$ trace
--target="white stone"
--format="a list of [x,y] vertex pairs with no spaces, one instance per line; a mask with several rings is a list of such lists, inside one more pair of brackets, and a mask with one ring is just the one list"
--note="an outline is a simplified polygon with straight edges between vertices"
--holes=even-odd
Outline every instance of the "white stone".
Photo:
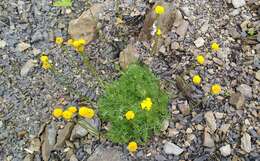
[[197,38],[194,42],[195,46],[198,47],[198,48],[203,46],[205,42],[205,40],[201,37]]
[[164,146],[164,150],[166,154],[169,154],[180,155],[184,150],[178,146],[170,142],[166,142]]
[[232,5],[233,3],[234,8],[238,8],[244,6],[246,4],[245,0],[232,0]]
[[217,129],[217,125],[216,122],[215,117],[212,111],[209,111],[205,113],[204,116],[205,119],[208,127],[209,127],[212,132],[213,132]]
[[206,129],[204,132],[204,140],[203,144],[206,148],[207,147],[211,148],[215,146],[214,141],[211,136],[207,131]]
[[255,74],[255,78],[259,81],[260,81],[260,70],[258,70]]
[[251,98],[252,96],[252,89],[249,85],[245,84],[241,84],[238,88],[237,86],[237,91],[238,91],[244,96],[247,98]]
[[248,153],[252,150],[251,141],[251,137],[248,133],[244,133],[241,139],[241,147],[244,151]]
[[225,156],[229,156],[231,153],[231,147],[228,143],[227,145],[223,146],[219,149],[221,153],[221,155],[227,157]]
[[22,67],[20,72],[21,76],[26,76],[31,69],[36,65],[37,61],[35,60],[31,59],[27,61]]
[[6,42],[4,40],[0,40],[0,49],[2,49],[6,46]]
[[29,47],[30,49],[30,44],[22,42],[17,45],[17,50],[20,52],[22,52],[28,49]]

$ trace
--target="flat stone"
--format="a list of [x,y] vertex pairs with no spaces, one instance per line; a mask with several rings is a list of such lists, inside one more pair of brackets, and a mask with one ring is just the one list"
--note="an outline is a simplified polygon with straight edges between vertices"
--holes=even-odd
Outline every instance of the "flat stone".
[[182,102],[184,103],[179,103],[178,106],[178,108],[184,116],[191,114],[190,113],[190,109],[189,105],[187,101]]
[[73,129],[71,135],[70,140],[72,141],[77,138],[81,138],[86,136],[88,132],[87,130],[80,125],[78,124],[76,124]]
[[59,148],[63,147],[63,144],[64,146],[66,140],[69,138],[70,138],[71,133],[74,126],[74,123],[72,122],[68,122],[63,129],[62,129],[58,132],[57,141],[57,142],[54,147],[55,149],[59,149]]
[[251,141],[251,137],[248,133],[244,133],[241,139],[241,147],[244,151],[248,153],[251,152],[252,148]]
[[19,43],[17,46],[17,50],[20,52],[22,52],[26,50],[31,47],[31,45],[27,43],[23,42]]
[[233,93],[230,98],[229,101],[230,104],[234,106],[238,109],[242,109],[240,108],[244,105],[245,99],[245,98],[241,93],[237,92],[238,93]]
[[204,116],[204,117],[206,121],[207,126],[209,127],[211,132],[214,132],[217,128],[217,126],[214,114],[212,111],[209,111],[205,113]]
[[222,156],[226,156],[225,157],[230,155],[232,150],[231,151],[231,147],[230,144],[226,144],[228,145],[223,146],[219,149],[221,153]]
[[175,144],[170,142],[166,142],[164,146],[164,152],[167,154],[173,154],[178,156],[179,155],[182,153],[183,153],[184,150]]
[[215,146],[214,140],[213,140],[211,136],[205,128],[204,135],[204,139],[203,144],[206,148],[207,147],[211,148]]
[[189,26],[189,22],[184,20],[179,26],[176,30],[176,32],[180,37],[184,37],[185,36]]
[[179,135],[179,131],[177,129],[173,128],[169,128],[168,131],[168,135],[169,137],[173,137],[177,135],[178,133]]
[[22,67],[20,72],[21,76],[26,76],[32,68],[36,66],[37,60],[29,59]]
[[195,46],[198,48],[203,46],[205,42],[205,40],[201,37],[197,38],[194,42]]
[[238,8],[244,6],[246,4],[245,0],[232,0],[232,5],[233,3],[234,8]]
[[249,85],[245,84],[242,84],[236,88],[238,92],[239,91],[245,98],[251,98],[252,96],[252,89]]
[[259,82],[260,80],[260,71],[259,69],[256,73],[255,71],[255,77]]
[[107,147],[109,148],[103,147],[101,144],[88,159],[88,161],[126,161],[128,160],[124,157],[123,153],[115,148]]
[[231,125],[229,124],[222,124],[220,128],[220,131],[224,132],[222,133],[227,133]]

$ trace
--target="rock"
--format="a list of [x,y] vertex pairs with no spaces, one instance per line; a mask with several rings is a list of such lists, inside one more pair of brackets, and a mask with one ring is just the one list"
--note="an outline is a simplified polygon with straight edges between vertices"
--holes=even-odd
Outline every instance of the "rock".
[[22,52],[26,50],[31,47],[31,45],[27,43],[22,42],[17,45],[17,50],[20,52]]
[[178,106],[178,108],[184,116],[191,114],[190,113],[190,109],[189,105],[187,101],[182,102],[184,103],[179,103]]
[[73,141],[74,139],[83,137],[87,135],[88,131],[80,125],[78,124],[76,124],[73,129],[71,135],[70,140]]
[[163,121],[161,131],[166,131],[168,128],[169,124],[169,120],[167,119]]
[[155,156],[155,160],[158,161],[166,161],[167,159],[162,155],[158,155],[160,154],[156,155]]
[[217,129],[217,125],[216,122],[215,117],[212,111],[209,111],[205,113],[204,116],[204,117],[206,121],[207,126],[209,127],[211,132],[213,132]]
[[213,57],[213,62],[219,65],[219,66],[223,66],[224,65],[223,61],[215,57]]
[[5,48],[6,44],[7,43],[3,40],[0,40],[0,49],[1,49]]
[[244,6],[246,4],[245,0],[232,0],[232,5],[233,3],[234,8],[238,8]]
[[180,47],[179,43],[174,41],[174,42],[171,43],[171,49],[176,50],[180,48]]
[[260,80],[260,71],[259,69],[256,73],[255,71],[255,77],[259,82]]
[[34,159],[34,155],[32,154],[27,154],[25,158],[24,157],[23,161],[33,161]]
[[182,14],[180,10],[176,10],[175,14],[175,18],[173,26],[174,25],[176,27],[182,26],[180,25],[182,24],[184,20]]
[[41,52],[39,49],[33,48],[33,51],[32,51],[34,55],[35,56],[39,55]]
[[33,67],[35,67],[35,66],[37,62],[37,60],[36,60],[31,59],[27,61],[22,67],[20,72],[21,76],[26,76]]
[[198,48],[203,46],[205,42],[205,40],[201,37],[197,38],[194,42],[195,46]]
[[29,150],[33,152],[40,152],[41,144],[41,142],[39,138],[36,138],[32,139],[32,140],[30,144]]
[[129,65],[137,61],[139,57],[139,55],[136,48],[135,48],[133,44],[129,44],[120,54],[119,58],[119,62],[120,66],[124,69],[127,69],[128,65]]
[[241,93],[237,92],[238,93],[233,93],[230,98],[229,101],[230,104],[234,106],[238,109],[242,109],[240,108],[244,105],[245,99],[245,98]]
[[100,13],[101,14],[103,12],[104,8],[104,4],[94,4],[91,8],[84,12],[83,12],[79,18],[72,20],[69,23],[68,32],[71,36],[72,38],[77,39],[82,38],[86,41],[86,45],[87,44],[96,38],[97,28],[97,23],[95,19],[98,19]]
[[189,26],[189,22],[184,20],[183,22],[182,20],[182,22],[176,30],[176,32],[180,37],[184,37],[185,36]]
[[241,139],[241,147],[244,151],[248,153],[251,152],[252,149],[251,144],[251,137],[248,133],[244,133]]
[[169,137],[173,137],[177,135],[178,133],[179,135],[179,131],[177,129],[173,128],[169,128],[168,131],[168,135]]
[[249,85],[245,84],[241,84],[240,86],[235,89],[240,92],[243,96],[247,98],[251,98],[252,96],[252,89]]
[[70,160],[68,161],[78,161],[78,160],[75,154],[73,154],[70,158]]
[[62,147],[67,139],[70,137],[72,130],[74,126],[74,123],[72,122],[68,122],[63,129],[62,129],[58,132],[57,141],[57,142],[54,147],[56,149],[58,149]]
[[227,145],[223,146],[219,149],[221,153],[221,155],[227,157],[225,156],[229,156],[231,153],[231,147],[228,143]]
[[185,16],[189,17],[191,14],[189,7],[181,7],[181,11],[183,12]]
[[128,160],[124,157],[122,152],[113,147],[114,148],[108,147],[109,148],[103,147],[101,144],[88,159],[88,161],[126,161]]
[[164,152],[167,154],[173,154],[178,156],[179,155],[182,153],[183,153],[184,150],[178,146],[173,143],[170,142],[166,142],[164,146]]
[[206,33],[208,30],[209,26],[208,21],[204,23],[200,29],[200,30],[202,33]]
[[220,131],[224,132],[222,133],[227,133],[231,125],[229,124],[222,124],[220,128]]
[[99,134],[98,135],[99,131],[101,122],[100,121],[98,118],[89,119],[85,118],[86,119],[80,119],[78,122],[79,125],[86,129],[89,134],[93,136],[96,136],[96,138]]
[[211,148],[215,146],[214,141],[211,136],[208,132],[206,128],[204,131],[204,139],[203,144],[206,148],[207,147]]
[[43,141],[41,150],[43,160],[46,161],[48,161],[50,156],[50,154],[53,149],[53,147],[56,142],[56,136],[57,132],[56,131],[55,124],[53,121],[52,124],[47,125],[45,129],[44,133],[41,137],[42,142]]

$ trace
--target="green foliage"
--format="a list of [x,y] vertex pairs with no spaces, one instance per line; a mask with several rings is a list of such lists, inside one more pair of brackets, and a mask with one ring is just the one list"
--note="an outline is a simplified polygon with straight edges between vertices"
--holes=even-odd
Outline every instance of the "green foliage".
[[[112,125],[107,133],[107,135],[113,142],[118,143],[127,143],[131,141],[135,141],[141,144],[145,143],[153,133],[159,132],[162,125],[164,119],[168,118],[169,114],[168,109],[168,96],[160,89],[159,82],[154,75],[150,72],[148,68],[137,65],[130,65],[127,71],[125,71],[119,79],[107,87],[103,96],[99,99],[98,103],[99,109],[99,113],[102,120],[110,123]],[[148,97],[151,98],[153,103],[152,107],[150,111],[142,110],[140,106],[141,101]],[[130,110],[134,111],[135,115],[134,119],[129,121],[125,117],[125,113]]]
[[53,4],[53,6],[60,7],[71,7],[72,5],[72,0],[56,0]]
[[257,33],[256,32],[254,28],[250,28],[250,30],[249,28],[247,32],[249,36],[253,36]]

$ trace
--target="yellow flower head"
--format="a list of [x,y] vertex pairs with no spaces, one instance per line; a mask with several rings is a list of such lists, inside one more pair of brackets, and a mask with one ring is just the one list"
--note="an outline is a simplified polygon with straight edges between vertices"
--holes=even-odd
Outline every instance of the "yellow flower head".
[[163,14],[165,12],[165,8],[163,6],[157,5],[155,8],[155,13],[159,15]]
[[195,77],[194,75],[192,80],[195,85],[199,85],[201,82],[201,77],[199,75],[195,75]]
[[203,63],[204,65],[205,59],[203,55],[198,55],[197,58],[196,58],[198,63],[202,65]]
[[48,62],[49,60],[47,55],[42,54],[40,58],[41,62],[44,63]]
[[73,113],[73,114],[77,112],[77,107],[73,106],[70,106],[66,109],[69,111]]
[[81,45],[86,45],[86,41],[84,39],[80,39],[78,40],[80,44]]
[[73,46],[74,39],[73,41],[73,39],[69,39],[67,42],[67,44]]
[[89,119],[93,118],[94,114],[95,116],[95,111],[93,109],[86,107],[85,108],[84,106],[80,108],[79,111],[79,115],[83,117],[89,118]]
[[81,46],[80,42],[78,40],[74,40],[72,45],[73,45],[74,48],[77,48]]
[[43,69],[48,70],[50,67],[51,69],[51,64],[48,62],[43,62],[42,67]]
[[131,152],[136,152],[138,147],[137,143],[133,141],[129,142],[129,143],[127,147],[127,149]]
[[55,43],[59,45],[63,43],[63,38],[61,37],[56,37],[55,42]]
[[84,52],[85,47],[83,45],[76,48],[76,50],[77,52],[82,53]]
[[152,102],[151,98],[147,98],[141,102],[141,108],[146,110],[149,111],[150,111],[152,106]]
[[135,117],[135,113],[132,111],[128,111],[125,115],[125,116],[127,120],[131,120]]
[[68,121],[72,119],[73,115],[73,113],[67,110],[63,112],[62,115],[63,118]]
[[59,107],[55,107],[52,113],[52,115],[56,118],[60,118],[61,117],[63,113],[63,109]]
[[214,94],[219,94],[221,91],[221,86],[219,84],[215,84],[213,85],[212,85],[211,89],[211,93]]
[[211,44],[211,49],[214,51],[219,51],[220,48],[218,43],[215,42]]
[[161,36],[162,33],[161,32],[160,28],[157,28],[156,33],[157,36]]

